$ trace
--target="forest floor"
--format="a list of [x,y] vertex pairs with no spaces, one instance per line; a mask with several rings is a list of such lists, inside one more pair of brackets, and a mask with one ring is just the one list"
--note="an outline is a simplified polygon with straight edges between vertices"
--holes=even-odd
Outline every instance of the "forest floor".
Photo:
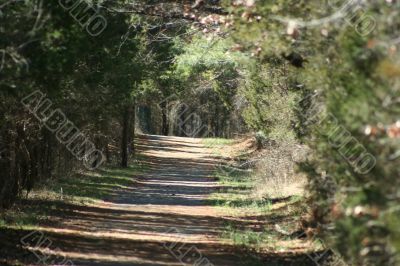
[[[274,231],[274,224],[291,220],[292,213],[286,210],[294,209],[297,201],[291,197],[269,202],[268,211],[256,215],[243,214],[242,216],[222,211],[215,203],[214,195],[226,189],[215,177],[215,167],[226,158],[217,155],[199,139],[155,136],[140,136],[138,151],[143,157],[142,163],[145,170],[139,174],[132,170],[118,171],[118,178],[124,181],[122,186],[109,183],[86,183],[98,191],[108,190],[106,197],[99,193],[98,197],[104,199],[82,204],[60,200],[46,200],[34,203],[36,207],[47,208],[44,221],[34,226],[0,225],[0,265],[184,265],[227,265],[315,265],[309,254],[316,254],[307,240],[286,236]],[[272,228],[267,238],[275,245],[263,248],[237,243],[225,235],[231,233],[232,224],[237,228],[241,228],[246,232],[247,228]],[[75,193],[79,188],[70,188],[68,193]]]

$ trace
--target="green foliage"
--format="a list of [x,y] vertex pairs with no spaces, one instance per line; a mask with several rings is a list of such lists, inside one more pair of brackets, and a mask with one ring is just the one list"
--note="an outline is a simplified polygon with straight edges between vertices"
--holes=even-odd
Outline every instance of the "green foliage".
[[230,139],[216,138],[206,138],[202,141],[204,145],[210,148],[220,148],[224,146],[224,145],[228,145],[234,143],[234,140]]
[[223,237],[227,238],[232,240],[234,244],[238,246],[251,247],[256,247],[258,248],[265,244],[274,245],[274,241],[276,241],[276,239],[274,239],[274,232],[270,231],[257,232],[251,231],[250,230],[244,231],[238,230],[231,226],[227,226],[226,231],[223,235]]
[[249,104],[243,109],[243,116],[247,124],[256,131],[263,131],[269,138],[277,140],[293,140],[295,136],[293,125],[296,121],[296,117],[293,110],[298,98],[297,92],[293,90],[287,82],[287,74],[283,71],[287,66],[283,66],[263,65],[258,65],[246,78],[240,92]]
[[[336,247],[349,262],[361,265],[394,265],[400,249],[398,224],[400,217],[397,208],[399,201],[399,139],[395,132],[400,115],[399,94],[400,61],[398,40],[400,7],[398,1],[367,3],[358,10],[348,9],[340,16],[334,16],[347,1],[221,1],[230,15],[225,17],[226,23],[233,21],[228,32],[221,32],[222,27],[210,34],[193,34],[191,26],[172,16],[155,15],[143,16],[133,12],[121,13],[99,11],[108,20],[108,27],[100,36],[92,37],[55,1],[26,1],[7,2],[1,6],[0,19],[0,152],[6,150],[10,156],[0,156],[0,207],[9,208],[23,190],[30,191],[37,180],[53,179],[64,172],[73,172],[81,168],[48,131],[21,107],[20,99],[35,90],[41,90],[105,153],[111,147],[122,147],[120,132],[127,128],[131,139],[132,133],[125,120],[133,120],[126,113],[143,107],[147,113],[146,120],[152,133],[184,135],[183,129],[190,127],[206,127],[194,135],[225,137],[248,130],[259,133],[258,138],[287,143],[305,142],[312,150],[307,162],[299,166],[308,175],[313,224],[321,230],[324,240],[332,247]],[[107,194],[108,189],[126,185],[127,177],[110,171],[104,176],[90,176],[81,181],[71,178],[61,180],[66,192],[81,197],[91,196],[99,198]],[[215,202],[228,207],[270,210],[269,202],[251,200],[241,193],[256,182],[241,176],[220,174],[220,182],[234,187],[217,196]],[[376,166],[363,173],[357,167],[357,158],[363,148],[376,159]],[[244,237],[234,237],[239,242],[253,243],[262,236],[246,232]],[[360,32],[369,25],[361,18],[373,17],[375,28],[370,32]],[[211,139],[205,143],[213,147],[228,144],[227,140]],[[353,137],[353,147],[347,148],[339,133]],[[158,103],[172,96],[174,100],[160,108]],[[127,1],[116,1],[113,5],[122,7]],[[159,1],[152,1],[161,12]],[[96,185],[104,188],[93,192]],[[124,150],[130,140],[125,139]]]
[[[331,230],[322,230],[326,243],[337,248],[348,261],[357,265],[396,265],[396,257],[399,253],[398,244],[393,238],[398,232],[390,221],[398,221],[398,212],[390,212],[398,203],[398,157],[399,143],[398,138],[389,136],[389,130],[399,118],[399,107],[394,103],[398,97],[399,59],[398,44],[392,41],[399,35],[398,22],[391,19],[399,14],[398,2],[370,3],[358,9],[348,9],[342,18],[330,23],[321,23],[304,25],[319,18],[328,18],[346,1],[338,1],[335,8],[316,1],[277,1],[269,3],[263,1],[249,7],[244,6],[234,7],[227,1],[231,11],[237,14],[235,41],[258,56],[259,62],[257,69],[246,81],[243,92],[248,102],[244,114],[246,122],[255,130],[261,130],[271,138],[282,139],[301,138],[312,150],[309,161],[301,167],[309,176],[310,203],[313,208],[313,219],[322,228],[335,228]],[[353,162],[360,154],[361,146],[376,159],[376,166],[362,175]],[[305,59],[303,67],[293,67],[290,61],[288,66],[281,60],[291,52],[299,54]],[[333,139],[340,130],[354,138],[353,145],[340,149],[345,143],[335,143]],[[373,19],[375,26],[373,31],[360,34],[360,26],[366,26],[365,16]],[[353,156],[347,157],[340,153],[354,151]],[[282,83],[288,89],[282,91]],[[308,98],[311,93],[318,96]],[[259,22],[254,19],[260,15]],[[333,119],[326,119],[327,115]]]

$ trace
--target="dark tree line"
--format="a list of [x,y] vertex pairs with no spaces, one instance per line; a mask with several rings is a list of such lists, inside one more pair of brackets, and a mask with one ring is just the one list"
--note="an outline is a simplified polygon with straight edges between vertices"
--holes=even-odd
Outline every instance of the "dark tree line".
[[[223,13],[217,1],[202,1],[196,4],[192,1],[149,1],[134,5],[121,1],[105,1],[91,4],[85,1],[10,1],[0,4],[0,48],[2,53],[0,73],[0,142],[1,146],[0,169],[0,208],[8,208],[24,192],[29,193],[35,184],[62,175],[67,175],[84,168],[84,164],[70,150],[71,143],[61,143],[58,137],[45,127],[46,118],[39,120],[22,105],[21,100],[35,91],[39,91],[70,120],[83,136],[75,148],[82,152],[88,151],[86,140],[90,141],[104,156],[106,162],[127,167],[134,150],[135,125],[144,123],[137,111],[144,107],[150,112],[161,100],[184,89],[183,79],[174,74],[174,57],[183,51],[176,43],[189,41],[191,37],[209,26],[199,22],[202,17]],[[168,129],[167,113],[161,114],[155,110],[151,115],[151,121],[146,121],[150,133],[165,134],[178,134]]]

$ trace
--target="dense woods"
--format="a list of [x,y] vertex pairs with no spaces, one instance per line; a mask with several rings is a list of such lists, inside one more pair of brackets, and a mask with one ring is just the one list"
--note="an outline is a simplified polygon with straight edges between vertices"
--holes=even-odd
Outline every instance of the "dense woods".
[[0,7],[0,210],[8,209],[19,199],[26,197],[36,185],[73,173],[98,169],[105,165],[128,167],[135,153],[135,137],[138,133],[203,138],[233,138],[241,134],[254,135],[259,141],[259,148],[307,146],[308,152],[294,170],[307,174],[307,202],[310,207],[308,216],[303,219],[303,228],[309,237],[320,237],[329,248],[333,248],[351,265],[397,265],[400,248],[399,214],[400,192],[400,96],[399,19],[400,5],[399,1],[265,1],[242,0],[150,1],[80,1],[2,0]]

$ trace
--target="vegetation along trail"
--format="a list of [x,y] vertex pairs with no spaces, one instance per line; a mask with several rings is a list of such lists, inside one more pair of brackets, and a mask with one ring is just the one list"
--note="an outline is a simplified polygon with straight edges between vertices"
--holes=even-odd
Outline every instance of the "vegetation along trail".
[[[127,186],[117,188],[103,201],[97,201],[91,204],[78,205],[66,203],[61,204],[58,211],[50,215],[50,222],[37,227],[37,231],[22,230],[18,232],[25,249],[40,258],[39,265],[68,260],[72,265],[260,265],[253,262],[264,260],[270,265],[314,265],[303,250],[297,255],[292,252],[256,254],[257,252],[242,249],[236,246],[228,239],[221,238],[227,224],[233,222],[240,227],[253,227],[257,225],[250,216],[240,219],[218,209],[210,198],[214,192],[221,188],[221,184],[214,177],[215,168],[222,162],[222,156],[216,156],[214,151],[200,139],[147,135],[139,136],[137,147],[141,155],[144,171],[138,175],[128,172],[119,175],[125,175],[133,181]],[[48,241],[51,245],[37,245],[37,234]],[[30,256],[24,259],[27,265],[33,265],[37,258]]]
[[[136,265],[180,265],[180,257],[188,248],[197,247],[183,260],[193,260],[192,255],[198,256],[195,251],[206,256],[211,256],[220,265],[234,265],[236,258],[228,256],[222,245],[218,243],[217,235],[222,225],[222,221],[204,201],[212,188],[217,185],[211,178],[213,162],[208,156],[208,150],[197,141],[189,138],[163,137],[149,137],[140,147],[147,159],[149,172],[137,178],[132,187],[120,190],[102,206],[84,209],[74,213],[79,216],[68,221],[62,232],[70,235],[77,231],[83,231],[86,235],[76,239],[80,242],[71,241],[72,247],[65,250],[67,256],[74,259],[75,264],[87,264],[92,260],[94,265],[113,265],[117,264]],[[175,243],[181,246],[186,244],[183,250],[168,248]],[[93,243],[93,239],[101,241]]]
[[400,60],[400,1],[242,0],[58,0],[0,0],[0,266],[104,265],[265,266],[400,266]]

